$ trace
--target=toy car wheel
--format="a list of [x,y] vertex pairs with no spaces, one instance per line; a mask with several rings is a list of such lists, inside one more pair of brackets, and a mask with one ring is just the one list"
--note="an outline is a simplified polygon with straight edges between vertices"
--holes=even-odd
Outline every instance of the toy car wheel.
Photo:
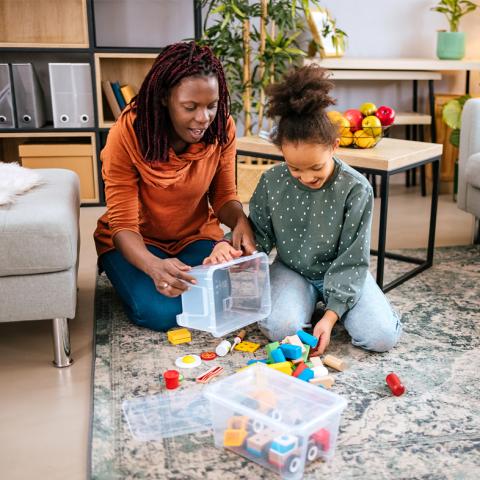
[[301,462],[300,457],[296,456],[293,456],[288,459],[286,466],[286,471],[289,473],[294,474],[298,472],[300,470],[301,466]]
[[273,419],[277,421],[281,421],[282,420],[282,416],[281,412],[277,409],[271,409],[269,412],[269,416]]
[[315,443],[311,443],[308,447],[307,454],[307,460],[310,462],[314,461],[317,457],[319,453],[319,449],[317,445]]
[[252,424],[252,428],[253,432],[258,433],[264,430],[265,426],[262,422],[258,420],[254,420]]

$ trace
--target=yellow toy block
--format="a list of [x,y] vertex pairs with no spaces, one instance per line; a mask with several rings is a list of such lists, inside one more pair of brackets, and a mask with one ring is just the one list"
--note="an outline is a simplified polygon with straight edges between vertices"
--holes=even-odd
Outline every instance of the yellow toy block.
[[229,418],[227,422],[227,429],[236,430],[247,430],[247,429],[249,418],[248,416],[234,416],[230,418]]
[[247,435],[247,431],[239,429],[226,429],[224,432],[224,447],[241,447],[243,444]]
[[242,343],[237,344],[234,348],[235,350],[245,352],[254,353],[261,345],[256,343],[245,341],[240,342]]
[[278,363],[268,364],[267,366],[288,375],[292,375],[292,366],[291,362],[280,362]]
[[179,328],[181,329],[176,329],[168,331],[167,334],[167,338],[170,343],[174,345],[190,342],[192,341],[191,334],[189,330],[185,328]]

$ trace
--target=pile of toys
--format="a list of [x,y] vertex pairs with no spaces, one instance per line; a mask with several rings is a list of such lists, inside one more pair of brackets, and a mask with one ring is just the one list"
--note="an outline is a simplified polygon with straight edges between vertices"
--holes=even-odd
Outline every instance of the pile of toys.
[[332,355],[326,355],[323,359],[323,363],[319,356],[311,356],[318,344],[318,339],[314,336],[303,331],[299,330],[295,335],[285,337],[281,342],[273,342],[266,345],[265,349],[267,354],[267,358],[263,360],[250,360],[247,365],[250,365],[259,361],[265,363],[270,367],[286,374],[291,375],[301,380],[327,388],[331,388],[335,381],[334,377],[330,375],[325,365],[335,370],[340,371],[345,370],[347,366],[346,362]]

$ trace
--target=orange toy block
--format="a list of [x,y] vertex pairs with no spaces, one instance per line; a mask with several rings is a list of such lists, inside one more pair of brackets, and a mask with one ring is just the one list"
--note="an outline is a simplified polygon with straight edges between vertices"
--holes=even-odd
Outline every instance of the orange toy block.
[[345,370],[347,368],[347,364],[344,360],[340,359],[339,358],[332,355],[326,355],[323,360],[323,363],[328,366],[336,370],[341,371]]
[[238,430],[247,430],[247,429],[249,418],[248,416],[234,416],[230,418],[229,418],[227,422],[227,429]]
[[235,350],[244,352],[253,353],[262,345],[251,342],[245,341],[240,342],[242,343],[237,344],[234,348]]
[[242,447],[243,444],[247,435],[248,434],[246,430],[236,429],[226,429],[224,432],[224,446],[229,447]]

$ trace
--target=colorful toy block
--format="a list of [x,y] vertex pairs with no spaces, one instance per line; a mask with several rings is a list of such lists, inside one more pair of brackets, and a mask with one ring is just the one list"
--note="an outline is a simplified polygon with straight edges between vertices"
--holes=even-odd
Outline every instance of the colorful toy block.
[[311,379],[314,378],[314,373],[311,369],[307,368],[306,368],[296,377],[299,379],[307,382]]
[[224,447],[242,447],[246,437],[247,437],[248,433],[246,430],[238,429],[226,429],[224,432]]
[[313,367],[323,366],[323,363],[320,357],[316,356],[314,357],[310,357],[310,361],[313,365]]
[[296,366],[296,367],[293,373],[294,378],[295,377],[298,377],[307,367],[303,361]]
[[279,348],[279,342],[274,342],[267,344],[265,347],[265,351],[267,355],[268,363],[275,363],[273,359],[272,360],[271,352]]
[[250,453],[256,456],[261,457],[263,454],[265,447],[269,445],[272,439],[270,434],[266,432],[259,432],[254,435],[247,438],[246,445],[246,450]]
[[304,354],[303,352],[302,359],[305,363],[306,362],[309,360],[310,348],[312,348],[308,345],[304,345],[305,349]]
[[276,407],[277,403],[277,398],[275,394],[272,390],[259,390],[254,391],[251,395],[251,399],[257,402],[257,406],[256,408],[263,412],[267,412]]
[[184,328],[179,328],[181,329],[177,329],[169,330],[167,333],[167,338],[170,343],[174,345],[190,342],[192,341],[191,334],[191,333],[188,329]]
[[249,416],[233,416],[228,419],[227,424],[227,429],[240,430],[247,430],[249,420]]
[[284,435],[277,437],[273,440],[271,445],[270,450],[281,454],[289,452],[293,450],[298,447],[298,438],[292,435],[284,434]]
[[299,346],[302,350],[302,354],[305,350],[305,347],[303,343],[297,335],[293,335],[291,336],[287,336],[282,342],[282,344],[288,344],[295,345]]
[[256,363],[267,363],[267,359],[252,359],[247,362],[247,364],[248,366],[253,364]]
[[291,375],[293,370],[292,365],[290,362],[286,361],[285,362],[275,363],[268,364],[267,366],[274,369],[279,371],[288,375]]
[[318,342],[318,338],[302,330],[298,330],[296,334],[299,338],[303,344],[309,345],[310,347],[314,348],[317,346]]
[[321,446],[322,450],[325,452],[329,451],[330,445],[330,435],[329,431],[323,428],[313,434],[310,438],[314,440],[315,441],[317,445]]
[[271,363],[276,363],[285,362],[286,360],[285,356],[281,348],[276,348],[270,352]]
[[249,353],[253,353],[260,348],[261,345],[253,342],[245,341],[240,342],[242,343],[237,344],[234,348],[235,350]]
[[286,359],[290,359],[293,360],[297,359],[302,358],[302,351],[301,347],[297,345],[287,344],[281,344],[280,347]]
[[347,368],[347,364],[344,360],[340,359],[339,358],[332,355],[326,355],[323,360],[323,363],[328,366],[336,370],[341,371],[345,370]]
[[314,377],[320,377],[327,376],[329,373],[327,368],[322,365],[323,366],[317,366],[312,368],[313,374],[314,372]]

